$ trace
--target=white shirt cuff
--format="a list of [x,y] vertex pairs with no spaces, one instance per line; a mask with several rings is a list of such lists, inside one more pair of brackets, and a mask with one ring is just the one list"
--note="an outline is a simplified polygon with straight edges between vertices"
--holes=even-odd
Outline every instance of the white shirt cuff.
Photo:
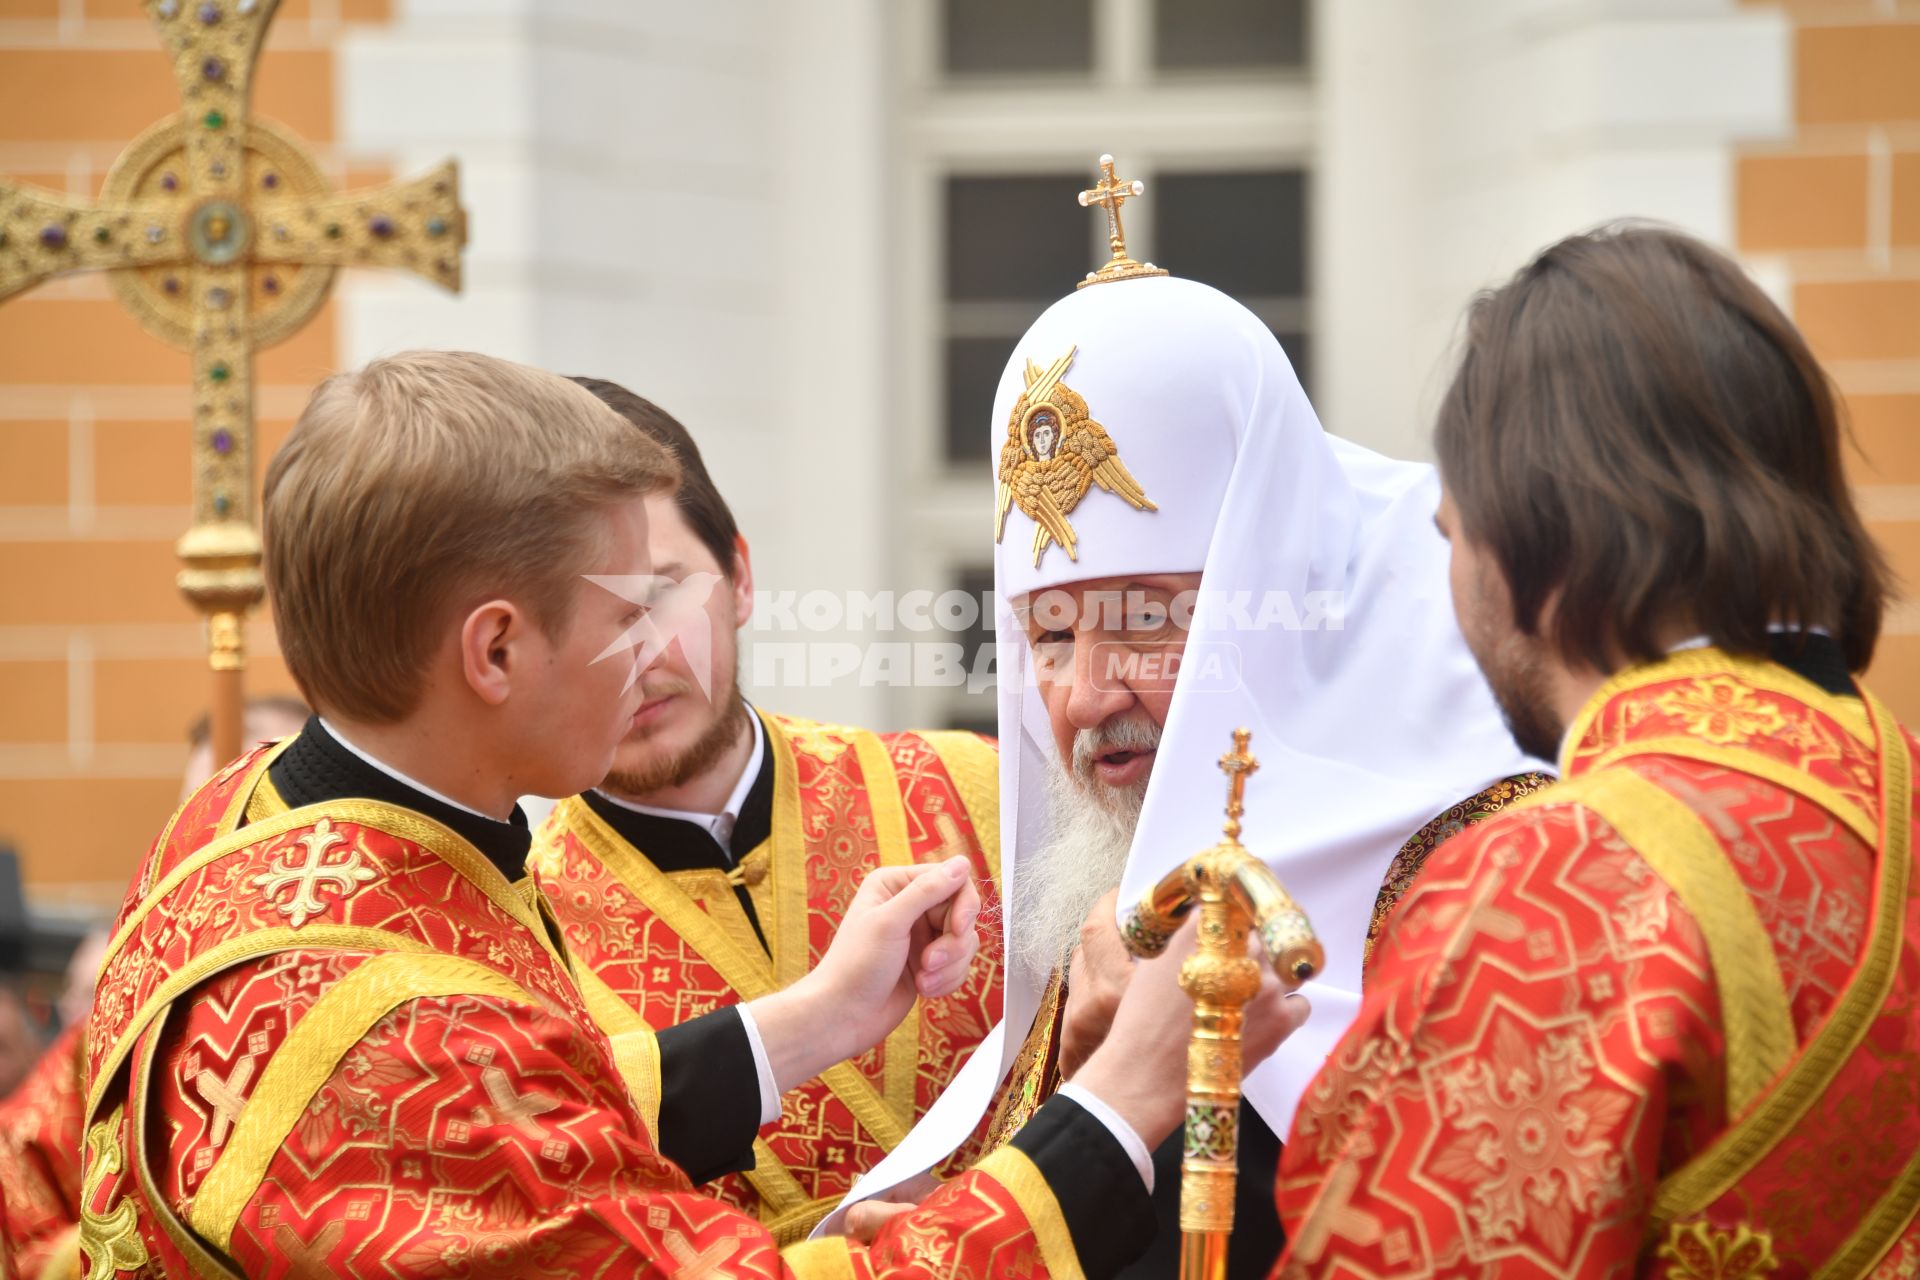
[[[753,1056],[759,1084],[760,1110],[760,1126],[777,1122],[783,1115],[782,1099],[771,1069],[770,1061],[760,1032],[748,1005],[744,1003],[736,1006]],[[1137,1144],[1139,1140],[1136,1135],[1133,1140]]]
[[1070,1081],[1062,1084],[1056,1092],[1069,1097],[1103,1124],[1121,1145],[1131,1160],[1150,1194],[1154,1187],[1154,1175],[1152,1155],[1141,1137],[1121,1116],[1090,1090]]

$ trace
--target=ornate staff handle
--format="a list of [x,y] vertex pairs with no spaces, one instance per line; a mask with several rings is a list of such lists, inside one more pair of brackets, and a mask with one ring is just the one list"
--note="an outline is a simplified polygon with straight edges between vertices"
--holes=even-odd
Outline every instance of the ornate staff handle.
[[1259,930],[1266,953],[1289,992],[1312,977],[1324,964],[1324,953],[1306,916],[1271,871],[1239,843],[1245,779],[1259,764],[1247,751],[1250,730],[1234,731],[1234,749],[1219,762],[1231,780],[1224,840],[1166,875],[1129,914],[1121,930],[1130,952],[1143,958],[1161,954],[1186,917],[1197,907],[1200,914],[1196,951],[1182,963],[1181,987],[1194,1002],[1182,1168],[1182,1280],[1221,1280],[1233,1225],[1237,1156],[1237,1126],[1243,1068],[1241,1040],[1245,1004],[1259,991],[1260,974],[1246,947],[1249,929]]

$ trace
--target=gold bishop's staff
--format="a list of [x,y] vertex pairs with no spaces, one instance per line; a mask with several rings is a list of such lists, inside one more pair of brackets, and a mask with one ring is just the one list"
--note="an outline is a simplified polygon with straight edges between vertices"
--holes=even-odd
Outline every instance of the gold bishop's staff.
[[1181,1280],[1220,1280],[1224,1275],[1234,1214],[1238,1123],[1243,1071],[1240,1039],[1245,1004],[1259,991],[1260,974],[1247,946],[1249,929],[1258,929],[1266,955],[1288,990],[1296,989],[1321,969],[1325,956],[1306,916],[1269,869],[1240,844],[1245,781],[1259,766],[1248,750],[1250,730],[1234,730],[1233,749],[1218,762],[1230,781],[1223,840],[1165,876],[1134,909],[1122,926],[1122,936],[1133,955],[1148,957],[1161,953],[1188,914],[1199,908],[1197,950],[1182,963],[1181,984],[1194,1003],[1183,1148],[1181,1208]]
[[111,167],[98,200],[92,201],[0,179],[0,301],[60,274],[103,269],[116,295],[151,333],[192,353],[192,524],[178,544],[180,589],[207,620],[215,759],[230,760],[241,748],[245,616],[264,594],[254,500],[253,354],[297,332],[322,304],[339,265],[370,265],[410,270],[457,292],[466,229],[453,162],[411,182],[340,194],[331,193],[309,150],[286,129],[249,113],[256,60],[278,0],[148,0],[147,6],[174,73],[183,108],[134,140]]

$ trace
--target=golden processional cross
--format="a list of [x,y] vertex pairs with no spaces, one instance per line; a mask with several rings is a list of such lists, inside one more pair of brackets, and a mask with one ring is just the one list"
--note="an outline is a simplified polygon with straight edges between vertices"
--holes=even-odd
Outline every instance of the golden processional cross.
[[457,292],[465,228],[453,162],[408,183],[334,195],[305,145],[283,128],[248,111],[255,63],[278,0],[147,0],[173,71],[183,108],[136,138],[112,166],[96,202],[0,179],[0,301],[60,274],[103,269],[116,295],[149,332],[192,353],[192,523],[178,544],[180,590],[207,617],[215,759],[229,760],[240,751],[244,618],[265,592],[254,509],[253,354],[297,332],[322,304],[338,266],[367,265],[410,270]]
[[1111,259],[1097,271],[1091,272],[1075,288],[1103,282],[1169,274],[1167,270],[1131,259],[1127,252],[1121,210],[1126,200],[1145,194],[1145,183],[1138,180],[1121,180],[1116,178],[1114,156],[1104,153],[1098,160],[1102,178],[1094,187],[1079,193],[1078,202],[1082,207],[1102,206],[1107,216]]
[[1121,936],[1132,954],[1145,957],[1162,953],[1188,913],[1199,912],[1196,948],[1183,962],[1179,981],[1195,1005],[1189,1046],[1188,1095],[1184,1128],[1180,1219],[1183,1235],[1180,1271],[1181,1280],[1222,1280],[1233,1223],[1243,1062],[1240,1042],[1245,1004],[1257,994],[1261,980],[1257,964],[1248,954],[1248,932],[1258,930],[1266,957],[1289,992],[1311,978],[1324,966],[1324,953],[1305,914],[1267,866],[1249,853],[1240,842],[1246,779],[1260,767],[1249,751],[1250,731],[1243,728],[1233,732],[1233,748],[1218,761],[1229,782],[1224,839],[1167,874],[1127,916]]

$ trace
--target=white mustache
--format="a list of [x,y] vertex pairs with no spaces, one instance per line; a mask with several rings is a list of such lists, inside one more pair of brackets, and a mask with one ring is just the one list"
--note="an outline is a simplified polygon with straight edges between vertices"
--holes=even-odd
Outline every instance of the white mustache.
[[1161,727],[1143,714],[1106,722],[1098,726],[1077,732],[1073,741],[1072,765],[1075,776],[1090,776],[1096,759],[1103,755],[1119,751],[1142,752],[1156,750],[1161,737]]

